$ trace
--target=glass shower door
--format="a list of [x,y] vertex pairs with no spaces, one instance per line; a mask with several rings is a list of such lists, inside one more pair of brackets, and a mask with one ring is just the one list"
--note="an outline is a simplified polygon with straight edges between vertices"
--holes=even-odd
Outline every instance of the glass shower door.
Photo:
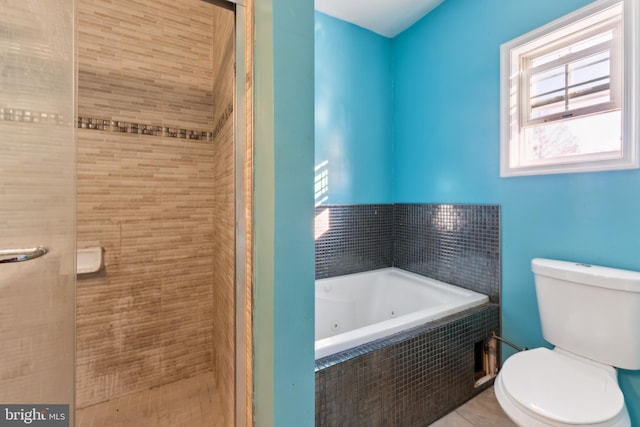
[[[60,425],[73,425],[74,375],[75,239],[75,189],[73,0],[0,0],[0,426],[9,417],[27,417],[35,407],[33,426],[38,425],[39,417],[52,416],[67,418]],[[61,415],[61,408],[55,405],[69,405],[67,415]]]

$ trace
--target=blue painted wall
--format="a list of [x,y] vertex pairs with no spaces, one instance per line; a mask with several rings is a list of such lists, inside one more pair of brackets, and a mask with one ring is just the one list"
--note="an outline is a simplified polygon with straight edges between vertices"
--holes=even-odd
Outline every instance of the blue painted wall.
[[314,111],[313,0],[255,0],[255,85],[254,89],[255,119],[254,268],[254,381],[255,425],[262,427],[313,426],[315,421],[314,330],[314,255],[313,222]]
[[[447,0],[416,24],[393,40],[393,201],[398,202],[447,203],[494,203],[502,205],[503,304],[502,308],[503,334],[519,345],[531,347],[547,345],[541,335],[530,262],[535,256],[578,261],[640,271],[640,170],[508,178],[499,178],[499,49],[501,44],[589,3],[589,0]],[[640,373],[622,371],[619,376],[634,424],[640,427]]]
[[315,11],[315,165],[328,161],[329,197],[326,203],[342,204],[349,203],[391,203],[391,146],[392,131],[391,40],[372,32]]

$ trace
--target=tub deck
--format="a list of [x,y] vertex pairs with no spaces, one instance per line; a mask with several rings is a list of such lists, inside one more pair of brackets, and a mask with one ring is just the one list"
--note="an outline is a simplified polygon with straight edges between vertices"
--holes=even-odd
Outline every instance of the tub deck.
[[377,339],[383,338],[404,330],[486,303],[490,300],[486,295],[395,268],[387,268],[372,271],[316,280],[315,289],[316,308],[315,331],[315,360]]

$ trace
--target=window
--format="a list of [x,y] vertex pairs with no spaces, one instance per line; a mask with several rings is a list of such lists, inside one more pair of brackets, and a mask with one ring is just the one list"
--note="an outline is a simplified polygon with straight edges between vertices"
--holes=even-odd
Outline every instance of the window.
[[637,146],[638,58],[639,5],[636,0],[601,0],[501,46],[501,176],[510,176],[636,168],[638,164]]

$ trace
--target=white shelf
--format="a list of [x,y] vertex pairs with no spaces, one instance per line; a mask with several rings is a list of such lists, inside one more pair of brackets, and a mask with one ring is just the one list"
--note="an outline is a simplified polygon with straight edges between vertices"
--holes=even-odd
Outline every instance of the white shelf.
[[97,272],[103,268],[103,247],[90,247],[92,248],[78,249],[77,252],[77,274],[88,274]]

